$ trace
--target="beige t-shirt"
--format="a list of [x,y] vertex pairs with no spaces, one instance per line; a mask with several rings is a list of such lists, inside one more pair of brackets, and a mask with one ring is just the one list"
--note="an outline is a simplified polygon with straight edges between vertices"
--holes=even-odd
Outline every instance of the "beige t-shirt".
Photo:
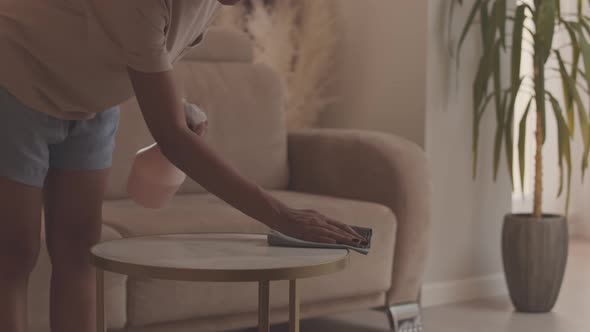
[[26,105],[36,110],[64,119],[89,119],[96,113],[122,103],[134,95],[128,76],[127,67],[144,72],[156,72],[167,71],[192,47],[197,46],[220,6],[217,0],[0,0],[0,88],[4,88]]

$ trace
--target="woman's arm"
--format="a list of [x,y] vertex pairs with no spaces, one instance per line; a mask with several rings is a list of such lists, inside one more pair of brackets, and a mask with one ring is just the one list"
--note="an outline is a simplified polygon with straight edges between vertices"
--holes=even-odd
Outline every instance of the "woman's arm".
[[206,145],[202,138],[194,133],[187,125],[182,103],[174,83],[172,72],[144,73],[129,69],[129,75],[144,118],[151,133],[165,156],[174,164],[210,192],[247,215],[265,224],[271,228],[301,239],[320,242],[333,243],[337,242],[352,245],[364,240],[349,227],[313,211],[291,209],[239,174]]

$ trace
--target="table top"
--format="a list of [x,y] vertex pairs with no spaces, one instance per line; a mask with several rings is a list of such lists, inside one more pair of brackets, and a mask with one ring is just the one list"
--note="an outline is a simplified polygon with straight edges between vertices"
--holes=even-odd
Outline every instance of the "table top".
[[336,272],[345,268],[348,263],[348,251],[341,249],[327,249],[270,247],[267,243],[266,235],[258,234],[207,233],[203,234],[175,234],[128,238],[103,242],[93,247],[91,251],[94,265],[104,270],[138,277],[186,281],[239,282],[252,281],[291,280],[317,276]]

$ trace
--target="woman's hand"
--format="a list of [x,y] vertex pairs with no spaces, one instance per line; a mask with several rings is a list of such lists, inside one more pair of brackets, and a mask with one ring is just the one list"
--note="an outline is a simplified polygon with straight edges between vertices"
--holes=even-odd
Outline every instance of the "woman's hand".
[[208,129],[208,121],[206,121],[196,124],[191,124],[189,121],[188,125],[191,130],[192,131],[198,135],[200,136],[204,136],[206,133]]
[[211,193],[219,197],[245,214],[287,235],[304,240],[325,243],[339,243],[354,246],[363,245],[365,239],[348,226],[310,210],[299,210],[289,208],[243,176],[233,168],[194,133],[203,134],[207,127],[206,122],[193,128],[194,122],[186,117],[181,96],[178,92],[171,72],[144,73],[129,69],[129,76],[143,115],[150,132],[168,159]]
[[200,136],[204,136],[206,134],[208,127],[208,122],[206,114],[197,106],[189,103],[185,100],[183,100],[186,119],[187,125],[190,130]]
[[366,245],[367,240],[355,231],[349,226],[325,216],[313,210],[302,210],[289,208],[285,206],[281,206],[277,221],[274,224],[276,230],[286,235],[305,241],[333,244],[341,244],[353,246],[357,246]]
[[230,5],[228,6],[234,5],[240,1],[241,0],[218,0],[221,4],[226,5]]

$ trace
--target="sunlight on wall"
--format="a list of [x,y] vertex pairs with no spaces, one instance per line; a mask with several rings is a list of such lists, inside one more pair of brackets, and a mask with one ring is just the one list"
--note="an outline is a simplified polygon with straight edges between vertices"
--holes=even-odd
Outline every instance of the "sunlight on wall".
[[[525,151],[524,186],[521,186],[520,180],[515,181],[515,189],[513,193],[513,210],[518,212],[524,210],[530,210],[532,205],[534,170],[534,153],[536,145],[534,141],[534,127],[536,120],[535,106],[533,101],[527,122],[527,137]],[[519,94],[516,101],[515,112],[514,131],[514,154],[513,173],[516,179],[520,179],[520,174],[518,150],[519,124],[528,103],[533,94],[532,81],[527,80],[522,83],[527,85]],[[532,77],[533,65],[532,59],[528,52],[533,52],[532,46],[533,38],[526,30],[523,36],[523,53],[521,61],[521,77],[525,76]],[[533,31],[534,25],[531,19],[527,19],[527,27]],[[532,6],[534,0],[523,0],[516,3],[527,3]],[[528,17],[531,17],[530,11],[526,11]]]
[[[528,77],[524,82],[524,87],[518,97],[515,109],[514,134],[514,158],[513,171],[517,180],[513,194],[513,211],[530,213],[532,209],[532,204],[535,169],[534,155],[536,146],[534,137],[536,122],[536,107],[533,101],[527,121],[527,137],[525,151],[524,188],[520,187],[518,156],[518,140],[520,120],[534,91],[533,81]],[[548,112],[546,117],[547,129],[547,138],[543,148],[543,209],[545,213],[565,213],[565,194],[557,197],[559,184],[558,149],[556,122],[548,105]],[[552,69],[558,67],[556,59],[552,55],[546,65],[546,88],[552,91],[554,95],[559,101],[563,102],[561,79]],[[531,34],[524,32],[523,37],[523,51],[521,71],[521,76],[532,77],[533,66],[531,55],[533,51]],[[561,50],[563,56],[567,58],[571,56],[571,49],[567,47],[561,48],[569,40],[564,29],[555,32],[553,45]],[[572,172],[572,201],[575,194],[581,175],[575,166]],[[575,1],[560,1],[563,13],[575,11]],[[572,162],[578,166],[577,145],[577,137],[572,143]],[[526,22],[528,28],[534,31],[534,25],[531,18]],[[532,6],[534,0],[519,0],[518,3],[527,3]],[[526,10],[526,14],[530,17],[530,13]]]

